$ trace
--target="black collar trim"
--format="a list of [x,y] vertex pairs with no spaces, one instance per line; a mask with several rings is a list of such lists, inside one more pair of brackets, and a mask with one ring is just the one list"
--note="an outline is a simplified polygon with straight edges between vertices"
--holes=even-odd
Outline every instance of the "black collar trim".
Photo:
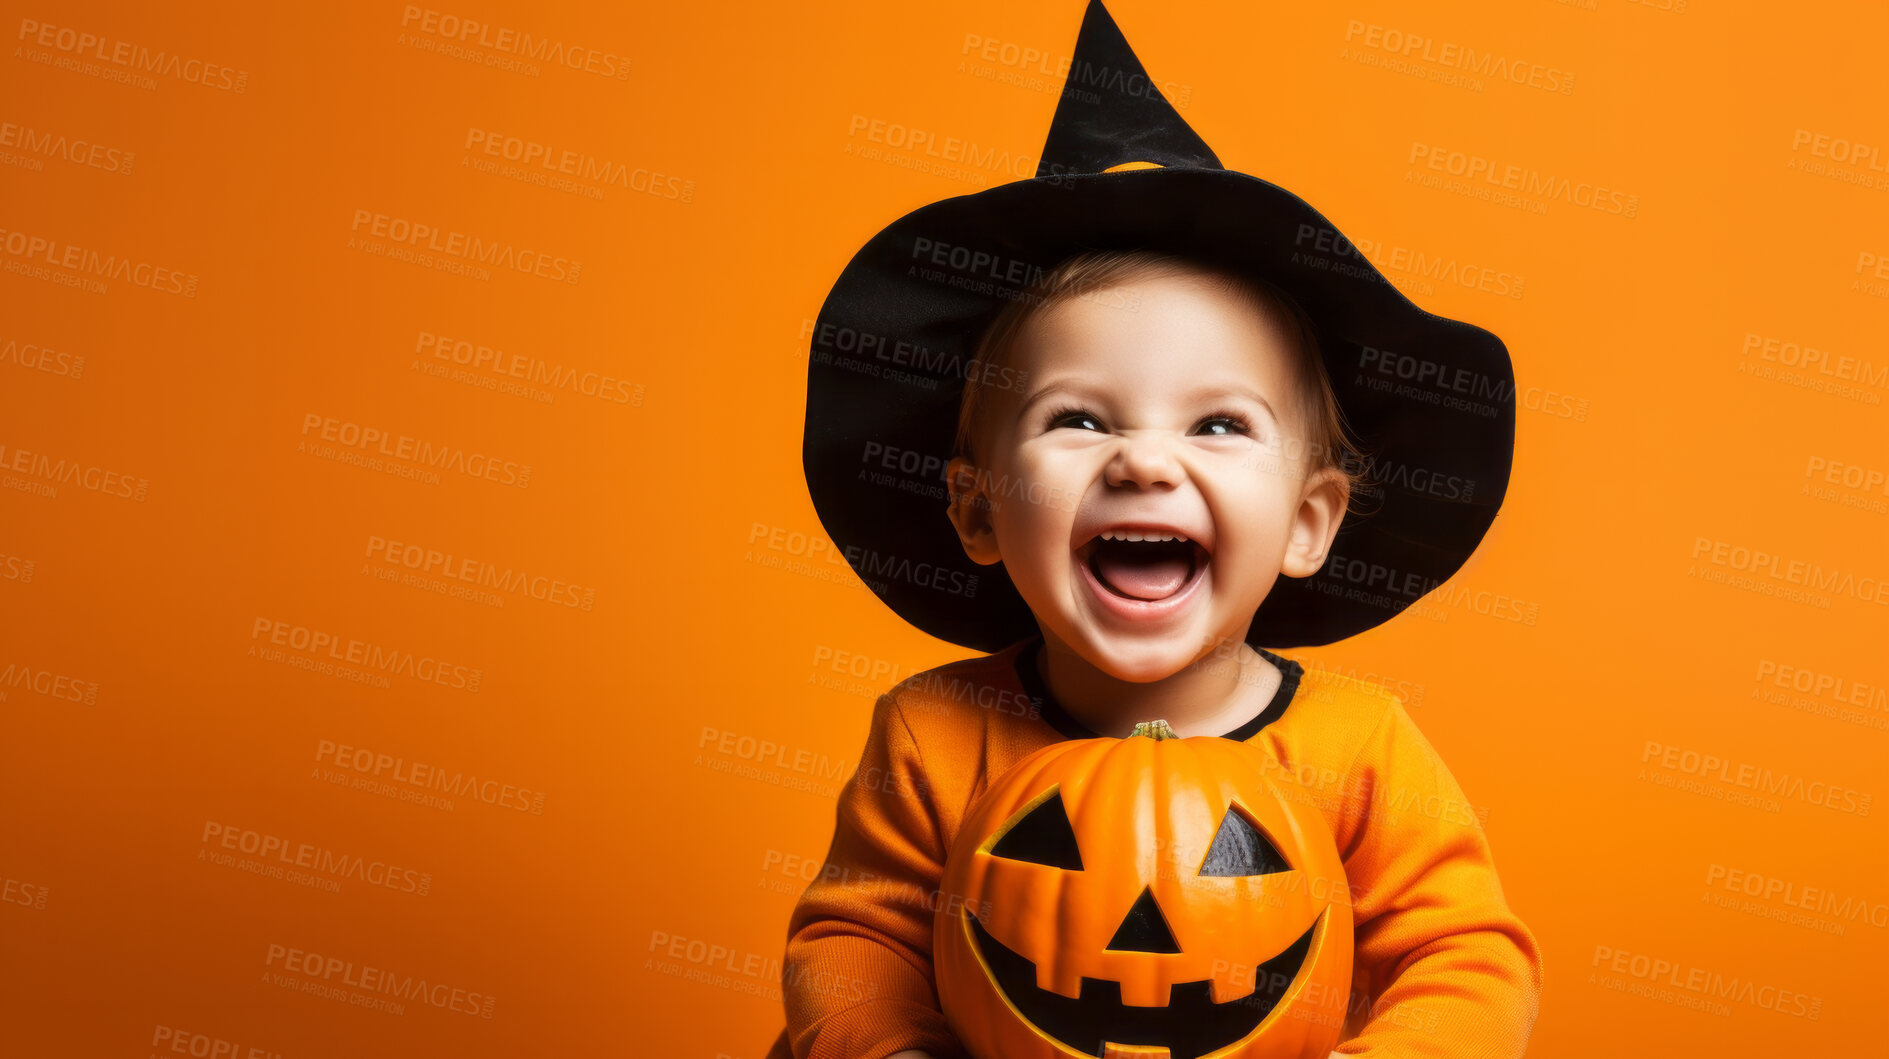
[[[1037,660],[1044,642],[1039,637],[1024,645],[1015,658],[1015,670],[1026,696],[1038,705],[1041,719],[1067,739],[1084,739],[1101,737],[1071,716],[1051,694],[1041,676]],[[1302,664],[1257,647],[1259,654],[1280,670],[1283,679],[1270,702],[1257,716],[1220,737],[1243,742],[1249,740],[1263,729],[1281,718],[1294,698],[1303,674]]]

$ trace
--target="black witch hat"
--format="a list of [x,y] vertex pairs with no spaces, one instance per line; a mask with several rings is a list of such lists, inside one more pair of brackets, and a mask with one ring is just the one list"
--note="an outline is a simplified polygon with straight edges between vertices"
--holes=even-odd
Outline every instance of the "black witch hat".
[[998,312],[1056,264],[1080,252],[1107,249],[1153,249],[1261,278],[1293,297],[1310,318],[1345,421],[1370,459],[1364,501],[1340,526],[1330,559],[1317,576],[1278,580],[1256,615],[1247,640],[1258,647],[1326,644],[1376,626],[1416,601],[1460,569],[1490,527],[1508,486],[1515,424],[1514,381],[1507,349],[1493,333],[1421,311],[1390,284],[1334,225],[1292,192],[1225,167],[1153,84],[1100,0],[1090,0],[1036,176],[921,207],[874,235],[842,272],[819,314],[812,337],[803,461],[809,491],[826,531],[870,588],[907,621],[940,638],[990,652],[1038,633],[1034,618],[1001,568],[971,563],[946,517],[945,466],[952,454],[958,408],[977,340]]

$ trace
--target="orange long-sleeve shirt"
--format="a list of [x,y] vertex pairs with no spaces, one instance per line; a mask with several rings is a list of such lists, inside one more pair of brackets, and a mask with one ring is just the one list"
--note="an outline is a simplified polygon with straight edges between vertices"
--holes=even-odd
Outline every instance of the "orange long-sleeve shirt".
[[[1478,812],[1394,696],[1377,687],[1329,674],[1306,674],[1297,663],[1269,654],[1286,678],[1263,713],[1227,736],[1249,742],[1298,779],[1331,826],[1352,890],[1357,993],[1341,1054],[1366,1056],[1510,1059],[1523,1054],[1535,1019],[1542,980],[1541,956],[1533,936],[1506,904]],[[940,667],[905,681],[878,700],[858,770],[839,798],[835,835],[823,873],[805,891],[792,914],[782,980],[787,1024],[769,1059],[878,1059],[912,1047],[942,1056],[963,1054],[939,1009],[932,974],[932,932],[944,862],[970,804],[1011,765],[1050,742],[1092,736],[1051,699],[1033,663],[1041,642],[1033,639],[994,655]]]

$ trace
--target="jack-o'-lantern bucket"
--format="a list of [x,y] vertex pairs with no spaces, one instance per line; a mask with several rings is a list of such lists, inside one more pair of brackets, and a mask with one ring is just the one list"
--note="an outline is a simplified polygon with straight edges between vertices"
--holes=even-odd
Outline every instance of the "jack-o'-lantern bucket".
[[1263,749],[1219,737],[1178,738],[1164,722],[1149,722],[1125,739],[1072,740],[1046,747],[1011,768],[973,805],[947,861],[935,934],[935,974],[941,1004],[956,1034],[978,1059],[1058,1059],[1083,1056],[1149,1059],[1325,1059],[1340,1038],[1352,981],[1352,925],[1349,892],[1330,830],[1303,791],[1273,783]]

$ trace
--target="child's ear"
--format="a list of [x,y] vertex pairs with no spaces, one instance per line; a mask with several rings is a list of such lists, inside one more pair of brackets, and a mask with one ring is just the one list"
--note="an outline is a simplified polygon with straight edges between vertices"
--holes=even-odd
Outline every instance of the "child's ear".
[[961,543],[968,557],[979,565],[993,565],[1001,560],[990,518],[990,503],[984,491],[984,477],[972,463],[963,457],[954,457],[946,468],[946,478],[950,499],[948,515],[960,538]]
[[1287,576],[1302,578],[1315,574],[1323,565],[1344,515],[1349,496],[1349,484],[1339,469],[1327,467],[1313,472],[1307,479],[1293,522],[1281,570]]

